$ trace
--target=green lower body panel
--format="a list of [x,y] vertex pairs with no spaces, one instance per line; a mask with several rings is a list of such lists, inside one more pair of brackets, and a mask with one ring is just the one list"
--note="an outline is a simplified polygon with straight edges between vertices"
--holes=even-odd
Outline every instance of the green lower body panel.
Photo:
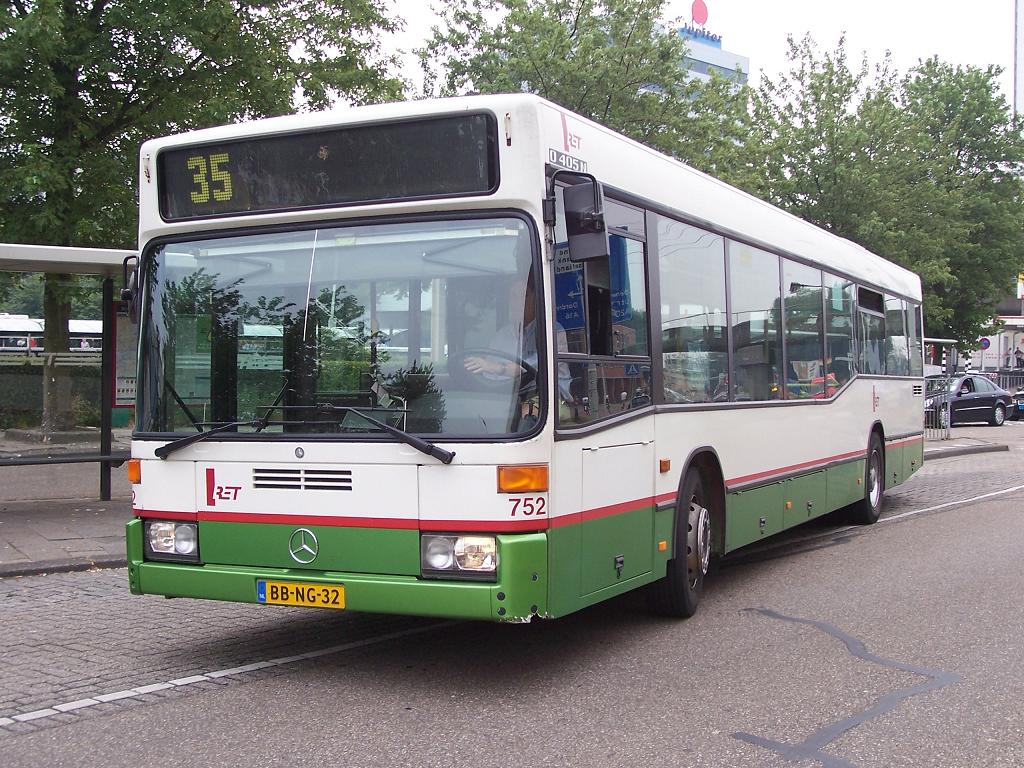
[[864,459],[828,468],[827,473],[827,506],[829,510],[835,510],[854,503],[864,498],[865,491],[864,487],[865,463]]
[[908,477],[904,463],[904,445],[888,445],[885,450],[885,459],[886,487],[893,487],[902,483]]
[[[665,576],[667,563],[673,556],[673,536],[675,521],[675,507],[658,509],[648,506],[624,512],[616,515],[550,529],[548,533],[551,586],[549,593],[549,616],[554,617],[563,616],[645,585]],[[617,569],[615,560],[622,557],[622,569]]]
[[905,478],[909,478],[913,473],[921,469],[923,462],[924,440],[904,444],[903,455]]
[[[856,502],[864,497],[864,460],[857,460],[753,488],[727,494],[725,551],[728,552],[761,540],[781,531]],[[905,479],[903,463],[899,463],[899,468],[894,483],[891,468],[887,467],[888,487]],[[903,448],[899,447],[897,451],[887,452],[887,460],[903,461]]]
[[730,551],[768,537],[782,530],[784,507],[783,494],[784,482],[776,482],[763,486],[726,495],[726,551]]
[[[134,594],[149,594],[240,602],[257,603],[257,580],[264,579],[344,586],[346,608],[353,611],[500,621],[526,621],[535,615],[548,615],[547,535],[543,533],[498,535],[499,569],[498,582],[486,582],[426,579],[413,575],[394,575],[301,568],[206,563],[199,565],[144,560],[141,519],[128,522],[127,533],[130,590]],[[249,523],[233,524],[239,537],[248,529]],[[206,543],[200,533],[200,551]]]

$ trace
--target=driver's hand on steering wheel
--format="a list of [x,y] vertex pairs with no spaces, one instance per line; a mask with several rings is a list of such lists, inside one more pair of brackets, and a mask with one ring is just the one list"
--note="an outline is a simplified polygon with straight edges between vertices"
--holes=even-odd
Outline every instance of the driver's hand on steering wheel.
[[515,364],[510,362],[498,360],[487,360],[481,357],[475,356],[467,356],[464,362],[465,369],[471,373],[476,374],[485,373],[495,375],[514,376],[516,368]]

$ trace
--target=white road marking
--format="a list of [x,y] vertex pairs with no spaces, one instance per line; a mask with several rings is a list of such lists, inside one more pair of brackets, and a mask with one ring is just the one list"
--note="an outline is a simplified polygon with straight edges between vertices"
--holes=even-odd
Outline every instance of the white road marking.
[[43,718],[61,713],[54,709],[47,708],[13,716],[13,719],[18,722],[26,722]]
[[130,698],[157,691],[186,686],[227,676],[235,676],[258,670],[325,656],[431,631],[460,623],[453,621],[435,623],[425,627],[399,631],[320,649],[297,655],[256,662],[240,666],[177,679],[99,695],[54,705],[50,707],[8,717],[0,717],[0,727],[41,719],[107,702]]
[[1021,490],[1024,490],[1024,485],[1020,485],[1000,490],[965,499],[957,500],[921,509],[910,511],[889,517],[881,518],[878,522],[889,522],[937,510],[959,505],[966,504]]

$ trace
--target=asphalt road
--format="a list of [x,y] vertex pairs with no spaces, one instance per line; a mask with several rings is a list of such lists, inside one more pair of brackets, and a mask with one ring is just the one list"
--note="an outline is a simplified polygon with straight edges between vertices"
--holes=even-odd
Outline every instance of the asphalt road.
[[[870,528],[852,528],[830,521],[805,526],[774,545],[730,559],[716,572],[697,617],[683,622],[652,618],[629,596],[560,620],[521,626],[457,623],[129,596],[123,569],[32,577],[0,581],[5,663],[0,668],[0,714],[43,712],[27,722],[0,723],[0,761],[5,767],[145,764],[355,766],[811,766],[1024,766],[1024,569],[1024,452],[1015,445],[1013,451],[932,461],[914,480],[890,492],[884,520]],[[124,692],[124,697],[80,708],[68,707],[88,698]]]

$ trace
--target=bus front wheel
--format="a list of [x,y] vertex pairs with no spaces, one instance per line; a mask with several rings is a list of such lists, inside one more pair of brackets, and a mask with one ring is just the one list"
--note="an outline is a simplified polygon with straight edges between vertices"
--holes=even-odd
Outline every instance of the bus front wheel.
[[696,611],[703,593],[704,579],[707,573],[711,555],[711,512],[708,508],[708,499],[701,476],[695,469],[689,469],[683,481],[677,505],[676,514],[674,558],[668,562],[665,577],[651,585],[649,593],[649,605],[653,611],[662,615],[685,618],[693,615]]

